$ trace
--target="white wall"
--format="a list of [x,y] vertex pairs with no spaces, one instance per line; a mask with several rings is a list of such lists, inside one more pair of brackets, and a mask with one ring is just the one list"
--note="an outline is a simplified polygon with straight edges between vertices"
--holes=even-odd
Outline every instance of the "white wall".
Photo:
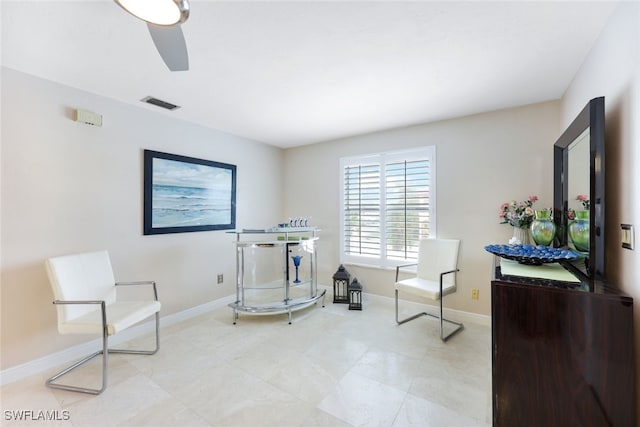
[[[640,246],[640,240],[636,241],[636,247],[633,251],[622,248],[620,240],[620,223],[633,224],[635,228],[635,238],[639,239],[640,215],[640,120],[640,2],[627,2],[619,4],[562,100],[562,125],[568,125],[590,99],[600,96],[605,96],[605,117],[606,139],[605,165],[606,265],[606,279],[634,298],[636,377],[636,396],[640,397]],[[640,404],[636,417],[640,422]]]
[[[320,283],[331,284],[331,277],[339,265],[339,212],[340,200],[339,177],[339,157],[429,145],[436,145],[437,165],[437,232],[439,237],[462,238],[459,266],[458,292],[446,299],[446,307],[486,315],[490,314],[490,283],[492,256],[482,248],[489,243],[506,243],[513,232],[508,225],[500,225],[497,214],[502,203],[511,199],[524,200],[531,194],[539,195],[538,207],[551,207],[553,195],[553,145],[559,134],[559,102],[544,103],[338,140],[285,150],[286,170],[285,181],[286,215],[311,215],[313,224],[323,228],[318,251]],[[394,271],[348,266],[349,272],[363,284],[365,291],[392,297]],[[471,288],[480,288],[480,297],[478,301],[471,300]]]
[[[2,72],[1,258],[1,370],[66,348],[84,339],[56,334],[55,313],[44,267],[45,258],[80,251],[106,249],[110,252],[117,280],[157,280],[163,306],[162,314],[166,315],[233,294],[235,275],[234,236],[218,231],[147,236],[142,236],[142,212],[143,148],[229,163],[237,165],[237,225],[243,228],[279,223],[281,217],[283,150],[171,118],[144,106],[138,108],[4,68]],[[72,110],[81,107],[104,115],[104,126],[99,128],[73,122]],[[224,273],[224,285],[216,285],[216,273]]]

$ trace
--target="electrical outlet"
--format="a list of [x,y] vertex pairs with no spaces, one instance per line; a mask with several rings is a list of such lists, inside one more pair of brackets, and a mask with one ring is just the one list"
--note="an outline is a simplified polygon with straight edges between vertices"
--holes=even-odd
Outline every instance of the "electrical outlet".
[[223,282],[223,274],[218,274],[217,277],[217,282],[218,284],[222,284]]
[[471,293],[471,298],[475,300],[478,300],[479,298],[479,289],[475,288],[472,288]]

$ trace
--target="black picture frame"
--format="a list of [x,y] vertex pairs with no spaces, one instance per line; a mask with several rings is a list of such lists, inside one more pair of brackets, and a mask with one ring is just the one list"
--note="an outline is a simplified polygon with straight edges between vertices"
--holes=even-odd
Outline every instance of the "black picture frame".
[[589,138],[589,172],[590,230],[589,251],[587,257],[580,261],[580,266],[573,263],[565,264],[575,267],[577,271],[592,279],[604,280],[605,276],[605,130],[605,97],[592,98],[559,138],[554,145],[554,220],[558,229],[556,236],[556,246],[566,247],[568,243],[568,224],[567,213],[569,209],[569,200],[576,196],[568,194],[569,154],[569,147],[578,137],[588,130]]
[[143,234],[148,235],[234,229],[236,221],[236,165],[144,149],[144,195]]

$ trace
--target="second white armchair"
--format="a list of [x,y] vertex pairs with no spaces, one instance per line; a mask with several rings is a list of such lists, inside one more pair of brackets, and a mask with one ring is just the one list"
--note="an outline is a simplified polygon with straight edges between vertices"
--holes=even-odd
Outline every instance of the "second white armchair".
[[[422,316],[429,316],[437,318],[440,323],[440,338],[444,341],[463,329],[464,324],[443,318],[443,296],[456,292],[456,274],[459,270],[457,266],[460,240],[450,239],[422,239],[420,243],[417,263],[403,265],[396,267],[395,302],[396,323],[402,324]],[[439,316],[426,312],[422,312],[401,320],[399,318],[398,308],[399,292],[409,293],[433,300],[439,301]],[[400,269],[412,266],[417,266],[416,277],[399,280]],[[454,329],[445,335],[444,322],[454,325]]]

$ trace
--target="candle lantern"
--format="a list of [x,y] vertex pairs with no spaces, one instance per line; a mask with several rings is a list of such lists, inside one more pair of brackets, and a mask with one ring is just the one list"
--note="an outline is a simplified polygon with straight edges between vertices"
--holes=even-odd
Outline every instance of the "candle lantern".
[[333,303],[349,303],[348,289],[350,281],[350,275],[343,265],[340,265],[337,271],[333,276]]
[[362,290],[363,288],[362,286],[355,277],[353,281],[348,287],[349,299],[349,310],[362,310]]

